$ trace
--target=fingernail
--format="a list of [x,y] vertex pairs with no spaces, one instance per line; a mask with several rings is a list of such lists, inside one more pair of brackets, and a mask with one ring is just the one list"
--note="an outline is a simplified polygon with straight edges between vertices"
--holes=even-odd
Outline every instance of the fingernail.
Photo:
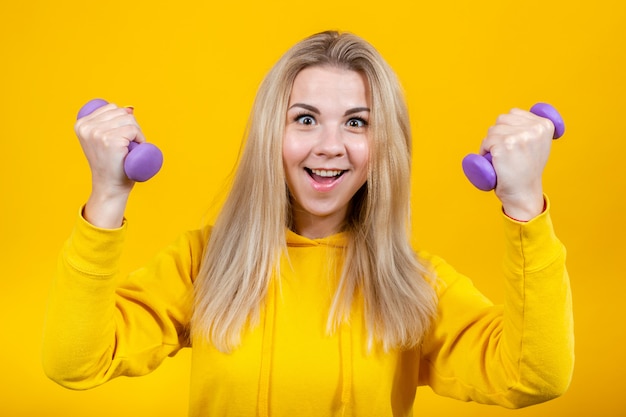
[[128,106],[124,106],[127,110],[129,114],[133,114],[134,112],[134,106],[126,105]]

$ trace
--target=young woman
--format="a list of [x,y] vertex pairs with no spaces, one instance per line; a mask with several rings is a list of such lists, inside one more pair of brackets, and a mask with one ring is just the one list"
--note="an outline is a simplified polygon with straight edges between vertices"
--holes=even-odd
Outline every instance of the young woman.
[[126,225],[123,214],[133,183],[125,177],[122,165],[129,141],[145,141],[131,110],[109,104],[77,122],[76,131],[93,173],[93,190],[62,252],[49,307],[44,347],[44,365],[48,375],[62,385],[77,389],[91,388],[120,375],[144,375],[182,348],[193,347],[190,416],[411,416],[417,386],[428,385],[440,395],[509,407],[529,406],[561,395],[569,384],[573,363],[572,311],[564,248],[554,234],[541,182],[554,128],[550,121],[517,109],[499,117],[482,144],[482,152],[491,152],[498,176],[497,197],[502,201],[506,251],[505,264],[506,299],[504,305],[494,305],[443,260],[423,252],[415,253],[409,243],[409,200],[411,137],[406,106],[395,74],[371,45],[348,33],[324,32],[299,42],[280,59],[261,85],[253,108],[246,146],[225,206],[213,227],[187,233],[146,266],[127,277],[119,276],[117,264],[122,250]]

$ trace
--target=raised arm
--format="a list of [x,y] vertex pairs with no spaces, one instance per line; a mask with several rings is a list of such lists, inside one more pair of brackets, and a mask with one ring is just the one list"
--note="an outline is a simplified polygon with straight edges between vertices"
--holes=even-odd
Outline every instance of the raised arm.
[[200,232],[186,234],[178,241],[156,256],[151,263],[128,276],[120,273],[119,261],[123,250],[126,227],[124,212],[134,182],[127,178],[123,165],[130,141],[145,142],[144,138],[131,110],[110,104],[100,108],[76,122],[76,132],[91,169],[92,183],[91,195],[77,219],[76,225],[61,252],[49,299],[44,329],[43,352],[43,364],[46,374],[61,385],[75,389],[91,388],[119,375],[135,376],[146,374],[158,366],[162,360],[188,344],[187,336],[194,277],[198,267],[204,242]]
[[441,260],[434,259],[433,263],[441,280],[438,321],[424,346],[420,381],[440,394],[463,400],[470,400],[513,408],[526,406],[551,399],[563,393],[568,386],[573,371],[574,351],[573,321],[569,279],[565,263],[565,249],[554,233],[549,211],[550,205],[543,192],[542,173],[548,159],[554,131],[553,122],[526,111],[515,109],[499,117],[482,142],[481,154],[490,153],[498,181],[495,191],[504,211],[505,249],[504,268],[505,298],[503,305],[495,305],[479,293],[470,281]]

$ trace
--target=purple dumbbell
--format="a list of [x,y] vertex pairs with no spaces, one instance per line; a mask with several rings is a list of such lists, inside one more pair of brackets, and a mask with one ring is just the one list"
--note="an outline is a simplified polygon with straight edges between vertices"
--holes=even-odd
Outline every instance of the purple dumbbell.
[[[463,170],[466,176],[473,185],[479,189],[485,191],[490,191],[496,187],[497,180],[495,171],[492,164],[492,157],[489,152],[484,155],[472,154],[467,155],[462,162]],[[562,117],[554,107],[546,103],[536,103],[530,110],[531,113],[549,119],[554,125],[555,129],[553,139],[558,139],[564,134],[565,126]]]
[[[124,162],[124,169],[128,178],[134,181],[143,182],[153,177],[160,169],[163,163],[163,155],[159,148],[152,144],[148,143],[144,143],[130,142],[128,147],[129,151]],[[93,99],[86,103],[78,112],[77,119],[87,116],[97,109],[107,104],[107,101],[100,99]]]

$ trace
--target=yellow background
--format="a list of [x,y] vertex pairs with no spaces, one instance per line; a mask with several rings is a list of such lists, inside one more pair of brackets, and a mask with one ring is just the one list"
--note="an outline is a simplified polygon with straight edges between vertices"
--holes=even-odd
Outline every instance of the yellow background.
[[567,246],[575,305],[577,362],[571,389],[558,400],[516,412],[439,398],[426,388],[419,389],[416,411],[423,416],[619,416],[626,415],[624,342],[626,328],[624,267],[626,138],[623,130],[626,90],[626,3],[620,0],[585,2],[537,0],[441,1],[378,0],[297,2],[293,1],[82,1],[4,0],[0,8],[0,193],[0,227],[2,266],[0,284],[0,416],[185,416],[187,411],[189,351],[167,361],[153,374],[139,379],[121,378],[89,392],[66,391],[44,377],[40,363],[40,343],[46,300],[57,254],[89,192],[89,172],[72,129],[78,107],[95,96],[134,107],[147,137],[165,152],[165,165],[157,178],[136,187],[129,207],[130,233],[123,269],[135,268],[185,230],[197,227],[207,213],[214,213],[225,182],[236,160],[244,127],[256,88],[267,70],[288,47],[305,36],[328,28],[353,31],[371,41],[395,68],[407,92],[415,134],[414,209],[415,236],[420,245],[440,255],[467,274],[496,302],[502,299],[500,279],[501,227],[498,204],[493,194],[477,191],[465,180],[459,165],[464,154],[476,151],[485,132],[498,114],[514,106],[528,108],[536,101],[549,101],[561,111],[568,127],[564,138],[555,143],[544,182],[551,199],[557,232]]

